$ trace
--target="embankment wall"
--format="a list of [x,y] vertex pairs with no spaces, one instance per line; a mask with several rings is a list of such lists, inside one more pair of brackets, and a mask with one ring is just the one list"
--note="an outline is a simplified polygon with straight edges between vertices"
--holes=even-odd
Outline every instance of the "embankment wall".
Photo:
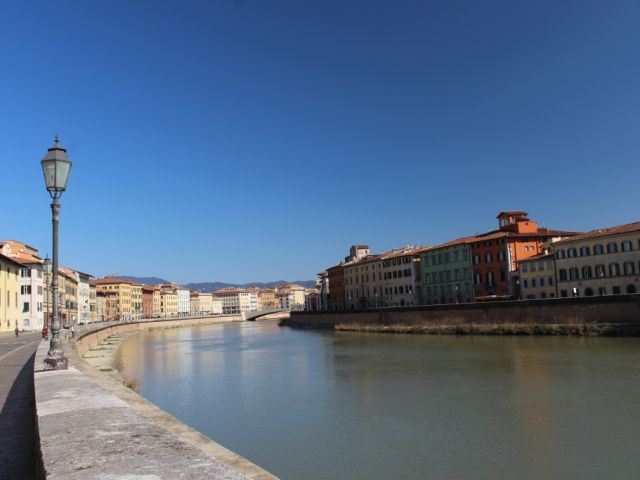
[[452,305],[402,307],[340,312],[292,312],[290,318],[282,322],[283,325],[299,328],[326,328],[342,330],[357,330],[417,333],[517,333],[640,335],[640,294],[599,297],[567,298],[558,299],[483,303]]

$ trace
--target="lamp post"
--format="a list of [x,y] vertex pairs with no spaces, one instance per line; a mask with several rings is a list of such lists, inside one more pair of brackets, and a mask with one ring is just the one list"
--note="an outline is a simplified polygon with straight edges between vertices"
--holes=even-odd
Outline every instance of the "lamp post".
[[52,281],[51,285],[52,295],[52,316],[50,348],[47,357],[44,361],[44,370],[68,369],[68,362],[64,354],[60,337],[60,323],[58,309],[58,230],[60,203],[59,199],[65,190],[72,163],[68,158],[65,149],[59,145],[59,140],[56,134],[54,145],[48,151],[41,162],[47,190],[53,200],[51,204],[52,214],[52,254],[53,258],[52,265]]
[[51,301],[50,288],[49,282],[52,271],[52,265],[51,261],[47,255],[43,261],[43,267],[45,279],[45,320],[44,325],[48,333],[50,329],[50,321],[49,302]]

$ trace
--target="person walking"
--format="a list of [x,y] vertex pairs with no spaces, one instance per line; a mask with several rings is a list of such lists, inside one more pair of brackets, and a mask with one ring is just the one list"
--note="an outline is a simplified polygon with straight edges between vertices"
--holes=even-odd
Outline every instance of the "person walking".
[[18,337],[20,332],[18,327],[16,325],[14,332],[16,337]]

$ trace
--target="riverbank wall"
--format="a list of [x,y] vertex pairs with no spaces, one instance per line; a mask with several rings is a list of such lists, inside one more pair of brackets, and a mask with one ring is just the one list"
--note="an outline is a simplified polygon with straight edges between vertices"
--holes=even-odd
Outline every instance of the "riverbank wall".
[[458,334],[536,334],[559,335],[611,335],[640,336],[640,294],[626,295],[518,301],[426,306],[399,307],[337,312],[292,312],[289,319],[282,321],[281,325],[297,328],[308,328],[391,333]]
[[241,456],[227,449],[158,408],[112,377],[100,372],[82,359],[82,355],[112,336],[130,334],[137,331],[234,322],[241,321],[240,316],[181,318],[111,324],[94,324],[76,333],[76,338],[70,338],[69,331],[63,334],[63,346],[69,362],[69,370],[43,371],[43,362],[50,344],[43,340],[36,354],[34,366],[35,408],[39,479],[147,478],[172,480],[178,478],[198,480],[204,478],[238,480],[275,480],[275,476]]

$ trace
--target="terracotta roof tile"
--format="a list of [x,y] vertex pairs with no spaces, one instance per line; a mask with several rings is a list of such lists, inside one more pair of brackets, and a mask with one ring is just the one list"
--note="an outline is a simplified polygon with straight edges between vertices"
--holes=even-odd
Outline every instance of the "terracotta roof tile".
[[627,224],[593,230],[588,232],[578,234],[569,238],[564,239],[555,243],[554,245],[563,242],[575,241],[580,240],[605,236],[640,231],[640,222],[636,222]]

